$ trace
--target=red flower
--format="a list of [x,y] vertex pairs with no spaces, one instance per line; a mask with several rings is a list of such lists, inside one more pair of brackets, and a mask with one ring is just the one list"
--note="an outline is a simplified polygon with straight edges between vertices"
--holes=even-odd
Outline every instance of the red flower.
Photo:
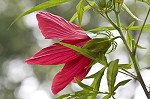
[[[56,94],[67,86],[70,82],[74,80],[74,76],[75,77],[81,80],[86,76],[90,69],[89,66],[92,60],[84,56],[69,48],[63,46],[57,43],[54,44],[43,49],[36,53],[35,55],[25,61],[29,64],[51,65],[60,64],[65,64],[61,71],[56,74],[53,80],[52,87],[52,91],[55,95]],[[86,42],[90,40],[90,39],[86,34],[79,31],[79,30],[83,30],[83,29],[74,24],[70,23],[61,17],[54,15],[50,13],[44,12],[39,12],[36,16],[37,18],[39,27],[42,33],[46,39],[58,39],[62,42],[78,46],[82,47]]]

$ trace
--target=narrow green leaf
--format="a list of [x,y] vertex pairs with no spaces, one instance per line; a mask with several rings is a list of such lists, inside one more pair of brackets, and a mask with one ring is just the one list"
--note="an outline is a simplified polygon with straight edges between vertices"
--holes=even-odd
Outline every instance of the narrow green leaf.
[[[96,32],[110,30],[117,30],[113,27],[100,27],[93,29],[87,31],[95,33]],[[128,27],[128,30],[140,30],[142,26],[140,25],[138,26],[134,26]],[[146,24],[143,29],[144,30],[150,30],[150,24]],[[126,30],[126,28],[122,27],[123,30]]]
[[80,26],[81,26],[83,14],[84,12],[84,0],[80,0],[80,1],[76,7],[77,12],[78,16],[78,21]]
[[[140,68],[139,61],[137,55],[135,55],[135,59],[137,63],[138,69],[141,70],[141,66]],[[133,62],[130,56],[130,60],[133,67],[134,67],[134,63]],[[134,71],[136,71],[135,68],[134,69]]]
[[74,50],[83,55],[94,60],[96,59],[96,56],[92,53],[88,51],[87,50],[80,47],[79,47],[69,44],[61,42],[57,42],[60,44]]
[[95,92],[91,92],[83,90],[82,91],[78,91],[73,93],[65,94],[58,97],[55,99],[87,99],[87,97],[93,94],[99,94]]
[[109,92],[112,94],[114,90],[114,86],[116,79],[116,78],[118,71],[118,64],[119,60],[117,59],[118,60],[111,61],[108,68],[107,73],[107,79]]
[[[90,76],[93,78],[94,78],[94,80],[92,84],[91,83],[91,87],[96,91],[99,91],[101,80],[104,74],[104,72],[107,67],[103,67],[101,70],[96,73]],[[93,95],[91,96],[90,96],[86,99],[96,99],[96,96],[98,95]]]
[[118,64],[118,68],[120,69],[124,68],[125,69],[131,69],[131,64]]
[[131,79],[127,79],[129,80],[124,80],[120,82],[115,86],[114,91],[120,87],[121,86],[123,86],[128,83]]
[[91,75],[87,77],[86,78],[86,79],[90,78],[94,78],[97,77],[102,74],[102,72],[107,68],[105,67],[104,66],[101,70],[96,73]]
[[[77,11],[72,17],[70,20],[70,22],[73,22],[78,16]],[[88,5],[84,7],[84,12],[88,11],[91,7],[92,6]],[[94,6],[94,2],[90,2],[91,5]]]
[[110,99],[111,95],[109,94],[105,96],[101,99]]
[[146,48],[138,44],[137,47],[137,48],[142,49],[146,49]]
[[126,39],[130,48],[131,49],[135,48],[133,47],[133,43],[132,42],[133,38],[131,34],[132,33],[127,32],[126,35]]
[[133,26],[134,26],[135,22],[134,20],[128,27],[129,28]]
[[123,3],[122,8],[123,6],[124,10],[126,10],[129,15],[133,18],[139,21],[143,21],[142,20],[138,18],[129,10],[127,6]]
[[[135,48],[136,44],[136,43],[134,39],[132,39],[132,47]],[[146,48],[138,44],[137,47],[137,48],[142,49],[146,49]]]
[[36,6],[27,11],[20,15],[12,22],[10,26],[11,26],[19,19],[24,16],[33,12],[38,11],[44,9],[53,7],[61,4],[67,2],[71,0],[50,0],[48,1],[47,1]]
[[138,1],[147,3],[150,7],[150,0],[138,0]]
[[96,32],[109,30],[117,30],[113,27],[100,27],[98,28],[94,28],[96,29],[87,30],[90,32]]
[[147,68],[143,68],[146,69],[150,69],[150,66],[145,67]]
[[[140,25],[138,26],[133,26],[127,29],[130,30],[139,30],[143,27]],[[150,24],[148,24],[144,25],[143,31],[144,30],[150,30]]]
[[69,99],[69,97],[72,95],[68,94],[64,94],[60,96],[55,99],[64,99],[68,97],[68,98]]
[[85,90],[93,91],[94,89],[94,88],[83,83],[79,80],[75,78],[75,80],[79,86]]

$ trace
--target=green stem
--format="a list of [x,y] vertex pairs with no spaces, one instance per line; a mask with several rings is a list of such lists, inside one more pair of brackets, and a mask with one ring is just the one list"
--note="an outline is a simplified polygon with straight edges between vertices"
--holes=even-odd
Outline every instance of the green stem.
[[118,31],[119,32],[124,44],[125,44],[126,47],[133,62],[134,67],[137,75],[137,78],[141,85],[148,99],[150,99],[150,96],[145,84],[142,77],[138,68],[138,65],[135,58],[128,45],[122,31],[120,27],[120,22],[119,13],[114,13],[116,14],[117,24],[117,26],[108,15],[106,12],[106,15],[109,21],[113,26],[113,27],[117,29]]
[[86,0],[85,0],[88,5],[92,7],[91,8],[97,12],[107,20],[107,19],[100,11],[95,8]]
[[132,78],[137,80],[137,77],[131,75],[125,72],[122,71],[118,71],[121,73]]
[[150,7],[148,11],[148,12],[142,26],[137,39],[134,50],[133,54],[135,55],[136,53],[137,46],[139,42],[143,29],[148,18],[150,11]]
[[131,75],[129,76],[137,80],[137,77],[125,69],[121,69],[128,74],[129,75]]

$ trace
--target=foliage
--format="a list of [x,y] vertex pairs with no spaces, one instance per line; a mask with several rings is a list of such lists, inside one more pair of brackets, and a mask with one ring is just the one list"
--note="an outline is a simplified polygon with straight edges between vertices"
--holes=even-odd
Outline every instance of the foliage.
[[[94,78],[93,82],[91,85],[87,85],[83,83],[79,80],[75,79],[77,83],[83,90],[73,93],[63,95],[57,98],[58,99],[64,99],[62,98],[71,99],[73,98],[78,99],[95,99],[98,94],[104,94],[106,95],[102,98],[105,99],[109,99],[110,97],[114,98],[115,96],[115,92],[119,87],[123,86],[128,83],[132,79],[126,79],[116,84],[116,78],[119,71],[123,70],[121,73],[125,74],[133,79],[138,80],[141,85],[148,99],[149,99],[150,96],[142,77],[140,71],[140,65],[138,61],[136,50],[137,48],[142,49],[146,49],[140,45],[139,44],[139,39],[143,30],[150,30],[150,24],[143,23],[143,25],[135,25],[134,21],[129,25],[127,27],[122,23],[121,22],[120,18],[120,14],[123,10],[127,12],[131,17],[137,21],[142,21],[142,20],[135,16],[123,2],[123,0],[80,0],[77,5],[76,8],[76,12],[70,20],[70,22],[72,22],[77,18],[78,18],[78,22],[81,27],[82,25],[82,19],[85,12],[91,9],[98,14],[100,14],[105,20],[105,21],[109,22],[112,26],[106,26],[88,30],[88,31],[92,32],[97,35],[104,34],[104,37],[98,38],[94,38],[87,43],[86,44],[86,45],[81,48],[73,45],[61,42],[57,42],[60,44],[66,47],[70,48],[83,55],[87,57],[92,59],[95,63],[97,62],[103,65],[103,68],[96,73],[88,77],[86,77],[86,79],[90,78]],[[114,41],[119,38],[120,38],[123,42],[127,50],[126,50],[129,56],[130,60],[130,62],[126,64],[119,64],[119,59],[114,59],[109,62],[108,63],[106,53],[107,55],[107,53],[111,46],[113,51],[114,51],[117,45]],[[35,11],[38,11],[44,9],[53,7],[61,4],[67,2],[72,1],[70,0],[49,0],[32,8],[19,16],[16,19],[12,24],[17,20],[22,17]],[[108,84],[108,92],[103,92],[99,91],[101,80],[104,75],[104,70],[105,72],[107,68],[107,72],[106,76]],[[138,30],[140,30],[139,34],[137,39],[132,37],[132,35],[129,31]],[[118,37],[111,34],[112,29],[113,30],[117,30],[120,35]],[[137,1],[148,3],[146,4],[150,5],[150,1],[148,0],[139,0]],[[127,70],[132,68],[130,67],[133,67],[135,71],[136,75]],[[115,21],[110,15],[111,12],[115,15]],[[146,23],[147,18],[143,19]],[[147,17],[149,14],[150,10],[148,10],[148,12]],[[123,35],[126,33],[126,36]],[[111,50],[110,53],[112,52]]]

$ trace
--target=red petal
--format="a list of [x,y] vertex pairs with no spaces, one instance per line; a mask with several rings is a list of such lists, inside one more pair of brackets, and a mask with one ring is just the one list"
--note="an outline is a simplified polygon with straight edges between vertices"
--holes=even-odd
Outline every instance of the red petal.
[[[49,65],[62,64],[67,62],[79,56],[79,54],[77,54],[77,52],[71,49],[58,44],[52,44],[54,45],[45,48],[36,53],[34,56],[26,60],[27,63],[30,64],[36,64],[45,65]],[[84,39],[74,40],[65,40],[61,41],[63,42],[74,45],[78,46],[82,46],[90,39],[88,38]]]
[[52,44],[54,45],[45,48],[36,53],[34,56],[26,60],[27,63],[30,64],[35,64],[46,65],[50,65],[61,64],[66,63],[66,62],[75,58],[80,54],[77,54],[77,52],[73,50],[58,44]]
[[43,33],[44,37],[48,39],[81,39],[87,37],[87,35],[83,33],[78,31],[78,30],[82,30],[83,29],[74,24],[70,23],[63,18],[59,16],[54,15],[50,13],[44,12],[39,12],[37,15],[37,19],[39,23],[38,23],[42,33]]
[[66,40],[65,40],[60,41],[66,43],[71,44],[77,46],[78,46],[82,47],[85,43],[91,39],[92,38],[87,37],[82,39],[78,39]]
[[85,70],[85,67],[86,69],[89,65],[91,61],[91,59],[85,57],[81,55],[82,56],[80,56],[73,60],[67,63],[66,64],[60,72],[56,74],[53,80],[52,87],[52,91],[55,95],[56,94],[67,86],[74,78],[74,77],[78,76],[79,73],[81,73],[81,71]]
[[[92,68],[86,68],[83,70],[78,74],[77,74],[76,78],[79,80],[83,80],[90,70]],[[73,78],[72,82],[76,82]],[[91,61],[91,60],[90,59],[90,61]]]

